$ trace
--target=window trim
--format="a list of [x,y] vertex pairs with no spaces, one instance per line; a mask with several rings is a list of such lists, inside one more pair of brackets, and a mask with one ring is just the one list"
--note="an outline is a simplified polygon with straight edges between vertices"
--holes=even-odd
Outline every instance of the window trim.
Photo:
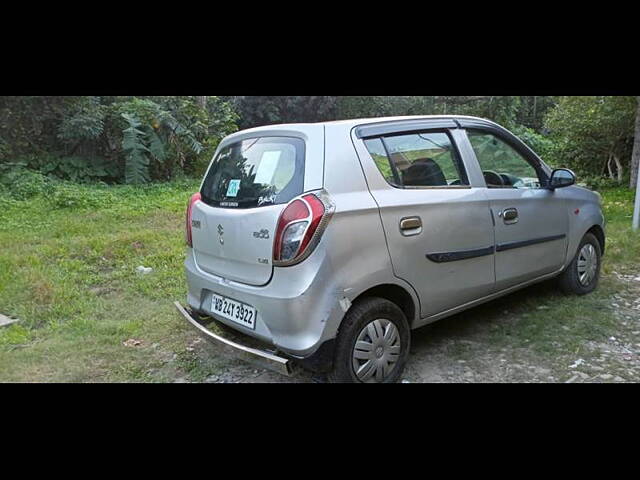
[[451,132],[452,128],[433,126],[430,128],[424,128],[417,130],[412,129],[401,131],[397,129],[385,133],[381,133],[365,137],[360,137],[371,160],[375,163],[371,154],[365,144],[364,140],[369,140],[380,139],[385,150],[386,155],[396,180],[401,179],[396,165],[392,160],[385,138],[430,133],[442,133],[446,134],[453,148],[452,148],[461,178],[459,179],[467,183],[463,185],[416,186],[394,185],[389,182],[382,173],[376,163],[376,169],[386,183],[393,188],[400,190],[432,190],[455,189],[471,189],[469,175],[458,145],[454,137]]
[[459,128],[457,120],[453,118],[445,117],[432,117],[425,118],[385,121],[366,124],[356,127],[355,132],[356,138],[363,140],[368,139],[397,134],[421,133],[427,130],[448,129],[446,130]]

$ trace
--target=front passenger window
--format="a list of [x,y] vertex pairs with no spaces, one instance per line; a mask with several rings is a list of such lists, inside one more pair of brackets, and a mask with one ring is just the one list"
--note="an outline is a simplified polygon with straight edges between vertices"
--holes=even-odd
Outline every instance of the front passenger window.
[[521,154],[505,142],[491,133],[480,131],[468,130],[467,134],[483,173],[488,188],[540,188],[541,184],[537,171]]

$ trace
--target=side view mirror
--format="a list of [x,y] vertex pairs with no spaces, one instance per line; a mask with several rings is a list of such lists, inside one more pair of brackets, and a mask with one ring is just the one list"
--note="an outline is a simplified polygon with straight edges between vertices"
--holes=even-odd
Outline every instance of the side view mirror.
[[571,170],[562,168],[560,169],[556,169],[552,172],[549,183],[549,188],[552,190],[559,188],[567,187],[576,184],[576,176]]

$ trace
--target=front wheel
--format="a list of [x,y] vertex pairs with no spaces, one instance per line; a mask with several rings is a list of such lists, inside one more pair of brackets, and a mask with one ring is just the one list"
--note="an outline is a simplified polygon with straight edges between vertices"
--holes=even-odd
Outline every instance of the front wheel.
[[402,374],[409,354],[410,340],[410,329],[405,315],[397,305],[385,299],[370,296],[353,304],[341,325],[336,345],[334,369],[328,376],[329,381],[336,383],[396,383]]
[[599,280],[601,265],[601,247],[596,237],[590,233],[586,233],[578,247],[576,255],[571,263],[559,277],[559,283],[562,290],[566,293],[582,295],[592,292],[597,286]]

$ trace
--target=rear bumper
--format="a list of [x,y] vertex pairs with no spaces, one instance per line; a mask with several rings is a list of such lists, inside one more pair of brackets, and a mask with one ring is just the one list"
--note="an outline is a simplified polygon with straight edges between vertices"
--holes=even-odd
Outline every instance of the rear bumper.
[[[314,355],[326,342],[335,338],[340,323],[345,314],[344,303],[340,302],[344,295],[344,290],[331,283],[335,276],[331,272],[331,262],[324,262],[325,254],[320,244],[312,255],[299,265],[283,268],[275,268],[270,282],[264,286],[254,286],[231,281],[205,272],[196,264],[192,251],[188,250],[185,265],[188,289],[187,304],[194,312],[211,317],[244,335],[252,337],[297,360],[304,360]],[[224,296],[256,308],[255,329],[248,328],[214,314],[211,307],[212,293]]]
[[211,342],[226,348],[230,348],[234,355],[248,362],[288,376],[292,374],[291,360],[276,355],[270,352],[250,347],[220,336],[207,329],[204,325],[198,322],[179,302],[175,302],[174,304],[179,313],[190,323],[202,337]]

